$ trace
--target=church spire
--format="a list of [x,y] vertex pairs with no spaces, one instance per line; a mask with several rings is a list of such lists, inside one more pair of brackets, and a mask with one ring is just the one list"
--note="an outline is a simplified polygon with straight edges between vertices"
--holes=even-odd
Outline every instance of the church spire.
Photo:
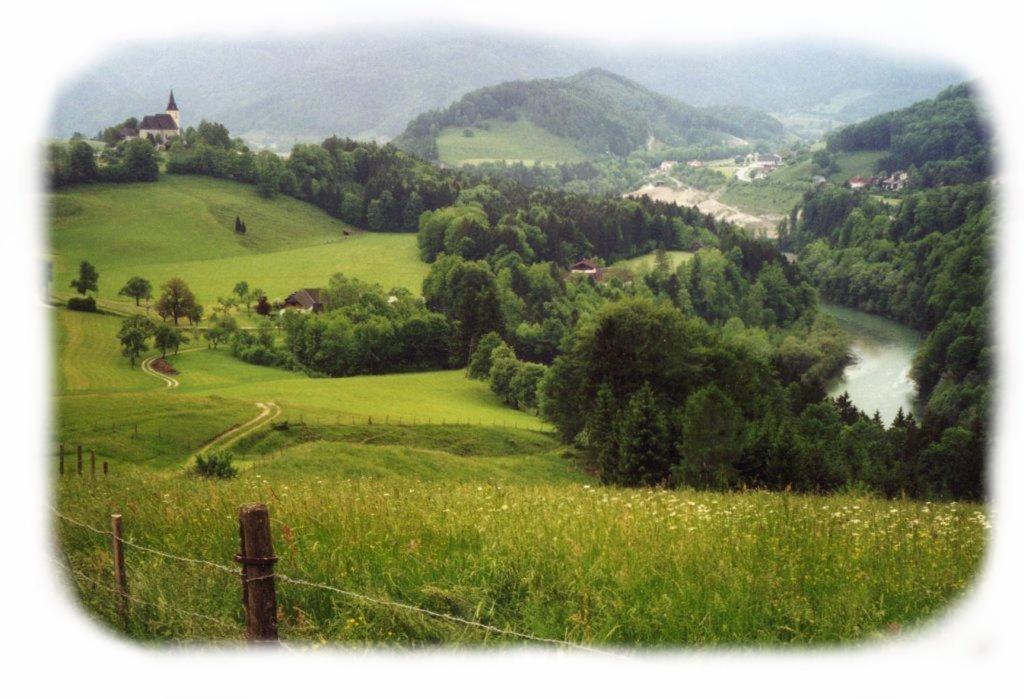
[[174,111],[178,111],[178,108],[176,104],[174,99],[173,90],[170,91],[169,101],[166,110],[168,112]]

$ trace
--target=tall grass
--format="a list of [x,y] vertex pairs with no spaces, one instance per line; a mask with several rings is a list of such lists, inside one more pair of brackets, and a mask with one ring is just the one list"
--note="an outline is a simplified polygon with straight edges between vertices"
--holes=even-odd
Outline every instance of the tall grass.
[[[350,477],[330,464],[272,463],[227,482],[129,473],[105,480],[66,478],[57,485],[57,509],[97,528],[105,528],[110,512],[123,512],[127,537],[139,543],[179,555],[229,564],[237,548],[237,506],[248,501],[269,503],[279,573],[540,636],[588,644],[627,646],[808,645],[886,637],[936,615],[963,593],[980,565],[988,524],[983,508],[974,505],[887,501],[851,496],[816,497],[754,492],[727,494],[606,488],[589,483],[523,483],[489,472],[478,479],[426,480],[401,474]],[[128,549],[128,569],[135,603],[128,635],[138,639],[170,639],[183,642],[240,638],[239,580],[220,571]],[[506,637],[389,606],[366,603],[331,592],[282,582],[278,590],[282,638],[297,641],[409,646],[510,643]],[[69,567],[99,582],[111,580],[109,542],[101,535],[57,521],[57,536]],[[71,576],[83,605],[105,623],[117,624],[110,589]]]

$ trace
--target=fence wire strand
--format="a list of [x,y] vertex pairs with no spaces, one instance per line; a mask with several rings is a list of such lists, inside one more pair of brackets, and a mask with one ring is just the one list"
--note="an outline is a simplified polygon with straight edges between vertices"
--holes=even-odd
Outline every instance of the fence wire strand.
[[[214,562],[201,559],[197,559],[180,556],[155,549],[136,543],[118,536],[119,541],[128,546],[141,551],[185,563],[210,567],[235,576],[240,573],[237,569]],[[84,528],[104,536],[113,537],[112,531],[102,530],[69,517],[53,508],[50,508],[56,515],[70,524]]]
[[[369,604],[395,608],[502,635],[518,638],[529,641],[607,655],[617,655],[594,647],[565,640],[539,636],[460,617],[414,605],[376,597],[327,584],[292,577],[275,572],[268,575],[245,578],[246,583],[271,578],[288,584],[319,589],[351,598]],[[148,547],[120,538],[122,543],[139,550],[173,560],[190,564],[206,566],[225,572],[236,577],[244,577],[241,570],[210,561],[179,556]],[[112,531],[105,531],[74,519],[51,507],[56,516],[69,523],[107,537],[113,536]],[[221,620],[185,610],[179,611],[223,624]],[[58,561],[57,563],[73,574],[92,579],[71,569]],[[95,583],[117,592],[116,588],[109,587],[93,579]],[[141,600],[137,600],[144,604],[155,604]]]
[[237,633],[239,632],[238,627],[215,617],[181,608],[163,601],[153,602],[139,598],[128,593],[123,593],[115,587],[74,569],[55,558],[51,560],[70,574],[123,597],[135,603],[170,610],[180,614],[202,619],[216,624]]

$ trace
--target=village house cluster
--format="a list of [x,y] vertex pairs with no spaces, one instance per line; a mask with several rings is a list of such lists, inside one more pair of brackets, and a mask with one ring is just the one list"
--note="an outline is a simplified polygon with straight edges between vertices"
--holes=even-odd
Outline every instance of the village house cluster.
[[846,183],[849,188],[855,190],[875,188],[887,191],[899,192],[906,186],[908,175],[905,171],[900,170],[890,174],[882,173],[876,176],[872,177],[855,176],[850,178]]
[[744,160],[745,165],[753,166],[756,170],[752,175],[752,179],[762,179],[782,165],[783,161],[782,156],[776,153],[764,153],[754,152],[746,156]]

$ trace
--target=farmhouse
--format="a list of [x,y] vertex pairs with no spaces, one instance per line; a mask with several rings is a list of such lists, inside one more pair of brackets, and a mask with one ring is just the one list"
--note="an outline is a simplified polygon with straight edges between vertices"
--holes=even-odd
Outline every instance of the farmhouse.
[[666,160],[661,163],[658,167],[658,171],[665,173],[670,172],[678,163],[678,161],[670,160]]
[[323,311],[322,294],[322,290],[317,288],[305,288],[292,293],[284,301],[282,305],[282,310],[286,310],[290,309],[305,313],[319,313]]
[[875,183],[873,178],[859,176],[855,176],[850,178],[847,182],[848,187],[855,190],[870,187]]
[[181,135],[180,120],[180,112],[176,104],[173,92],[171,90],[167,107],[164,114],[145,115],[139,124],[137,136],[141,138],[150,138],[159,143],[165,143],[173,137]]
[[596,260],[584,258],[570,266],[570,274],[578,274],[589,275],[596,281],[600,282],[603,278],[603,269],[599,266]]

